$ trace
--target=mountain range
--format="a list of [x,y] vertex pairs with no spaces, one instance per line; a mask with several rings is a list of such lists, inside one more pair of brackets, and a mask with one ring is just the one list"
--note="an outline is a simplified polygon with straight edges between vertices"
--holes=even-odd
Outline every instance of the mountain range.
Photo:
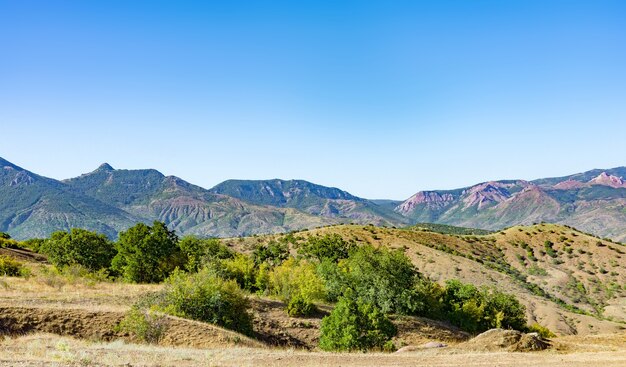
[[491,181],[460,189],[450,190],[420,191],[397,206],[395,211],[409,218],[414,222],[428,222],[495,230],[515,225],[526,225],[538,222],[548,222],[566,224],[594,234],[618,240],[626,240],[626,184],[622,178],[626,175],[626,167],[603,170],[594,170],[563,177],[539,179],[534,181],[514,180]]
[[439,223],[494,230],[509,226],[543,221],[567,224],[595,234],[619,240],[626,239],[626,184],[622,178],[626,173],[626,167],[603,170],[594,170],[569,176],[531,181],[517,180],[491,181],[456,190],[420,191],[403,202],[390,200],[366,200],[339,189],[327,187],[301,180],[228,180],[210,189],[199,187],[174,176],[166,176],[154,169],[136,170],[116,169],[105,163],[92,172],[60,181],[38,175],[0,158],[0,231],[7,232],[17,239],[48,236],[53,231],[79,227],[94,230],[115,238],[119,232],[138,222],[162,221],[180,234],[193,234],[201,236],[231,237],[288,231],[344,223],[369,224],[400,227],[422,222]]

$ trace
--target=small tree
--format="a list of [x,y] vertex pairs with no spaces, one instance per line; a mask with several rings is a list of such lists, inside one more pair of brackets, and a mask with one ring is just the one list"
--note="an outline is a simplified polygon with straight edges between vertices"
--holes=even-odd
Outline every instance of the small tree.
[[159,282],[166,278],[175,268],[183,266],[184,258],[178,246],[178,239],[174,231],[169,231],[164,223],[155,221],[152,226],[140,223],[119,234],[119,240],[116,245],[118,252],[112,262],[113,269],[117,271],[128,281],[140,283],[150,283]]
[[407,256],[399,250],[390,250],[384,247],[376,248],[370,245],[364,245],[352,250],[348,258],[340,261],[339,268],[343,273],[344,289],[350,289],[357,297],[375,305],[385,313],[394,312],[409,314],[414,312],[422,305],[417,298],[414,286],[418,278],[419,274]]
[[380,309],[372,304],[359,300],[355,300],[351,297],[341,297],[331,314],[322,320],[321,325],[320,348],[327,351],[348,351],[376,349],[383,349],[390,340],[397,332],[396,328]]
[[43,254],[47,255],[49,261],[58,268],[70,265],[80,265],[92,271],[96,271],[110,266],[112,260],[116,253],[113,243],[104,235],[78,228],[73,228],[68,232],[60,231],[52,233],[51,237],[43,242],[39,249]]

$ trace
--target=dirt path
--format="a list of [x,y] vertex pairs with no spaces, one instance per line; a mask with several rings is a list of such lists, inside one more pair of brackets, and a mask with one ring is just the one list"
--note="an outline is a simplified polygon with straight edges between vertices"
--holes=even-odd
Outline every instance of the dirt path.
[[311,352],[262,348],[244,348],[240,347],[200,349],[161,347],[127,344],[119,341],[108,343],[91,343],[86,341],[46,334],[37,334],[18,338],[6,339],[0,343],[0,366],[47,366],[51,365],[68,366],[195,366],[199,365],[222,366],[295,366],[299,367],[338,366],[482,366],[525,366],[588,367],[592,366],[613,367],[626,367],[626,345],[609,346],[603,351],[580,351],[568,352],[548,351],[532,353],[509,353],[503,352],[485,353],[469,352],[451,348],[433,350],[433,349],[400,354],[360,353],[347,354]]

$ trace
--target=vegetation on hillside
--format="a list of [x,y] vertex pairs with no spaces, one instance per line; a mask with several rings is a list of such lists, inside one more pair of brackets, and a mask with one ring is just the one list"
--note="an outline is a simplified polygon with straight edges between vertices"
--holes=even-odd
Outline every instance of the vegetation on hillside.
[[460,235],[488,235],[494,233],[494,231],[486,230],[482,229],[461,227],[443,224],[429,223],[417,223],[413,225],[406,228],[410,230],[429,231],[443,234]]
[[[626,253],[622,244],[589,236],[568,227],[543,224],[527,227],[514,227],[488,235],[446,235],[429,231],[415,231],[369,226],[338,226],[271,236],[224,239],[206,239],[189,236],[180,238],[163,223],[155,222],[151,226],[141,223],[122,233],[118,241],[112,242],[99,234],[79,229],[53,234],[50,238],[19,242],[3,234],[0,238],[5,247],[29,247],[45,254],[57,270],[49,270],[50,283],[61,277],[77,276],[103,280],[114,279],[132,283],[164,282],[164,290],[140,301],[128,317],[125,325],[134,327],[136,335],[145,334],[145,340],[158,337],[158,329],[145,329],[151,325],[159,326],[159,312],[211,323],[254,336],[249,300],[252,294],[279,300],[284,306],[284,314],[294,317],[317,317],[329,311],[321,327],[320,347],[329,350],[392,350],[394,333],[388,322],[404,315],[425,317],[446,322],[474,334],[492,328],[527,330],[525,308],[517,297],[493,286],[475,285],[463,277],[463,267],[437,268],[441,272],[452,272],[457,275],[432,281],[429,266],[440,261],[424,256],[425,249],[460,264],[460,260],[473,263],[473,269],[489,269],[492,273],[480,276],[490,278],[496,272],[526,291],[567,310],[601,317],[605,303],[624,293],[620,264],[622,255]],[[0,272],[10,276],[22,275],[20,261],[2,261]],[[550,284],[551,275],[558,270],[567,273],[567,285]],[[535,324],[530,329],[549,336],[551,331]],[[344,317],[347,312],[360,317]]]

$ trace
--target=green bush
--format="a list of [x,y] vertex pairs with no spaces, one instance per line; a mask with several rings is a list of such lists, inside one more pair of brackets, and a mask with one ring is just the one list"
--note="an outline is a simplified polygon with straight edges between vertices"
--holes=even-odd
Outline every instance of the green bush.
[[179,241],[179,246],[183,254],[186,258],[185,268],[190,271],[198,271],[201,266],[206,263],[212,262],[216,260],[229,259],[233,258],[234,254],[228,247],[222,244],[220,240],[212,238],[210,239],[202,239],[195,236],[185,236]]
[[285,243],[281,243],[273,241],[266,245],[259,245],[255,247],[254,251],[252,256],[255,264],[259,266],[264,263],[266,263],[272,267],[280,265],[284,261],[289,257],[289,246]]
[[120,233],[116,247],[118,252],[112,262],[112,268],[123,276],[127,281],[139,283],[155,283],[164,280],[175,268],[184,266],[185,259],[178,245],[178,239],[173,231],[169,231],[164,223],[154,221],[152,226],[140,223]]
[[49,239],[45,240],[40,246],[39,251],[47,256],[49,261],[58,268],[60,268],[70,265],[80,265],[92,271],[97,271],[101,269],[110,267],[112,260],[116,253],[113,243],[109,241],[105,235],[78,228],[72,228],[69,232],[59,231],[52,233]]
[[305,260],[299,261],[293,258],[290,258],[272,270],[269,274],[269,285],[268,289],[270,294],[277,296],[283,301],[290,304],[295,298],[301,298],[306,302],[311,303],[315,300],[319,300],[324,298],[324,287],[322,279],[318,276],[315,265]]
[[28,269],[24,267],[22,263],[7,256],[0,255],[0,275],[14,277],[24,276],[28,274]]
[[255,266],[254,262],[251,257],[241,253],[237,253],[232,259],[227,259],[215,264],[216,271],[223,279],[232,279],[236,281],[242,289],[252,292],[257,290],[257,274],[258,270]]
[[349,283],[346,274],[339,268],[338,264],[329,260],[323,260],[317,267],[317,272],[324,285],[325,291],[325,297],[328,302],[336,302],[342,295],[347,288]]
[[375,305],[385,313],[393,312],[409,314],[415,312],[421,306],[414,289],[419,274],[410,260],[404,253],[398,250],[390,250],[384,247],[376,248],[370,245],[364,245],[352,250],[349,257],[339,262],[340,277],[339,282],[344,282],[343,287],[344,292],[348,290],[352,291],[356,297]]
[[549,256],[553,258],[557,257],[557,254],[553,247],[554,244],[551,241],[547,240],[544,243],[544,247],[546,252]]
[[11,239],[11,238],[8,234],[1,232],[0,233],[0,248],[20,248],[20,244],[18,241]]
[[457,280],[449,280],[446,284],[442,300],[444,318],[464,330],[471,332],[479,332],[494,328],[504,328],[522,330],[526,329],[525,314],[525,308],[514,296],[500,292],[492,288],[478,288],[474,285],[461,283]]
[[205,267],[197,273],[185,273],[181,271],[176,271],[168,278],[162,299],[161,306],[165,312],[178,316],[214,324],[249,335],[252,333],[252,318],[248,311],[248,301],[241,289],[235,281],[222,279]]
[[23,247],[35,252],[40,252],[40,248],[42,247],[46,240],[47,239],[39,238],[32,238],[34,239],[30,239],[23,241],[19,244]]
[[116,326],[116,331],[126,332],[132,335],[134,339],[152,344],[156,344],[160,341],[168,326],[167,319],[164,315],[161,315],[152,310],[143,310],[137,307],[132,307],[125,315],[121,322]]
[[355,247],[355,243],[346,241],[339,234],[329,234],[324,236],[315,236],[309,237],[307,241],[299,246],[297,253],[306,258],[312,259],[310,258],[317,259],[320,263],[324,260],[328,260],[332,262],[336,262],[349,256],[349,251]]
[[388,343],[397,332],[396,328],[382,311],[372,304],[359,300],[355,300],[351,297],[342,297],[329,315],[323,318],[321,323],[320,348],[327,351],[353,351],[357,350],[366,351],[372,349],[382,350],[389,347]]
[[538,323],[534,323],[534,324],[529,326],[527,331],[530,332],[534,332],[538,333],[541,337],[547,339],[551,338],[556,337],[556,334],[555,334],[550,330],[546,327],[542,326]]
[[317,310],[317,309],[313,303],[306,299],[301,295],[297,295],[291,299],[288,304],[287,308],[287,312],[289,316],[294,317],[305,317],[313,315]]

